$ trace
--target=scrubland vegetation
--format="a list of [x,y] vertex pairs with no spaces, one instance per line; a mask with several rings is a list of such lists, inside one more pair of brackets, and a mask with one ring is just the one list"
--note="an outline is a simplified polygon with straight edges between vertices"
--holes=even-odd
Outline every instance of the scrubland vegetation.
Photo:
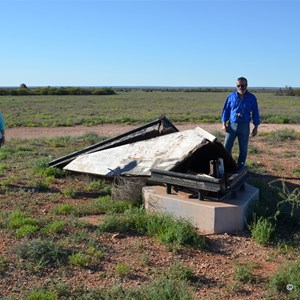
[[[7,127],[31,126],[48,127],[83,125],[91,126],[92,125],[116,123],[123,124],[142,124],[157,119],[160,115],[165,115],[175,123],[191,123],[202,122],[209,123],[220,122],[220,116],[228,91],[212,91],[200,92],[191,90],[187,91],[181,90],[176,92],[168,90],[153,90],[147,91],[139,90],[116,90],[114,95],[71,95],[65,94],[61,95],[0,96],[1,108],[6,120]],[[287,123],[300,124],[300,97],[285,95],[277,95],[275,91],[259,91],[254,92],[258,99],[263,123]]]
[[[299,178],[300,170],[300,134],[291,129],[260,134],[251,142],[248,161],[250,173],[246,181],[260,189],[260,200],[254,207],[245,232],[203,237],[188,220],[176,220],[167,214],[147,213],[142,206],[140,189],[136,188],[136,197],[126,197],[114,192],[115,183],[96,177],[69,173],[60,169],[48,167],[47,163],[56,158],[96,143],[106,138],[91,134],[75,138],[71,137],[33,139],[11,139],[0,151],[0,299],[253,299],[300,299],[300,214],[299,210],[300,202]],[[45,96],[0,97],[9,126],[39,126],[62,125],[57,121],[69,119],[69,125],[85,123],[75,118],[85,116],[89,123],[97,122],[100,115],[111,122],[128,122],[119,118],[123,113],[131,118],[129,122],[144,122],[158,118],[158,112],[166,114],[174,123],[190,121],[199,114],[198,122],[204,115],[219,118],[220,105],[224,100],[225,93],[164,92],[124,91],[112,96],[57,97]],[[263,111],[281,120],[286,115],[295,121],[299,113],[300,103],[297,97],[280,96],[276,98],[273,94],[263,93],[258,95]],[[214,132],[221,142],[224,137],[223,132]],[[277,100],[281,110],[271,103]],[[237,156],[237,147],[232,155]]]

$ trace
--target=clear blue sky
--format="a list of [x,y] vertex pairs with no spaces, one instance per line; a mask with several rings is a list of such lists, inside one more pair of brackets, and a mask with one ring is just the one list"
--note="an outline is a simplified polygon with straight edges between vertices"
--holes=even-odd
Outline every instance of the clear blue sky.
[[31,86],[234,86],[236,77],[243,76],[248,77],[249,87],[300,87],[300,1],[282,0],[275,1],[271,0],[231,1],[224,0],[192,1],[153,0],[149,1],[85,0],[53,1],[0,0],[1,17],[0,22],[0,86],[18,86],[22,83]]

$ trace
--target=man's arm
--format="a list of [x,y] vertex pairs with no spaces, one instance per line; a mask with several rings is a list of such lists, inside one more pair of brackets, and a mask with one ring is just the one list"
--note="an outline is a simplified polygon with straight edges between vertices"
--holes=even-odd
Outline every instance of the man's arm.
[[227,123],[229,119],[230,113],[230,101],[229,96],[228,96],[225,102],[222,112],[221,119],[222,123],[222,127],[223,131],[227,132],[227,125],[228,127]]
[[254,126],[254,127],[251,134],[252,137],[256,136],[258,132],[258,125]]
[[222,122],[222,130],[226,132],[227,132],[227,122]]

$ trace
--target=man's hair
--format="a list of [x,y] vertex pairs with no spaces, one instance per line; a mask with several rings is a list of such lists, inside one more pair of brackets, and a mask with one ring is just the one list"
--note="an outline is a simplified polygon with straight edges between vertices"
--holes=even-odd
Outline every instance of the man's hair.
[[240,77],[237,79],[237,81],[241,81],[247,84],[245,85],[248,85],[247,79],[244,77]]

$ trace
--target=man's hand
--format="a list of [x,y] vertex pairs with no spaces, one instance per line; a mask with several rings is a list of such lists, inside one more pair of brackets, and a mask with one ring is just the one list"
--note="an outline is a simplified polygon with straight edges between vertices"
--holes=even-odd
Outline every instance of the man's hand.
[[255,126],[252,131],[251,136],[253,137],[257,135],[258,131],[258,126]]
[[2,137],[0,139],[0,148],[3,144],[4,146],[5,141],[5,137],[3,134]]
[[222,128],[224,132],[227,132],[227,123],[225,122],[222,123]]

